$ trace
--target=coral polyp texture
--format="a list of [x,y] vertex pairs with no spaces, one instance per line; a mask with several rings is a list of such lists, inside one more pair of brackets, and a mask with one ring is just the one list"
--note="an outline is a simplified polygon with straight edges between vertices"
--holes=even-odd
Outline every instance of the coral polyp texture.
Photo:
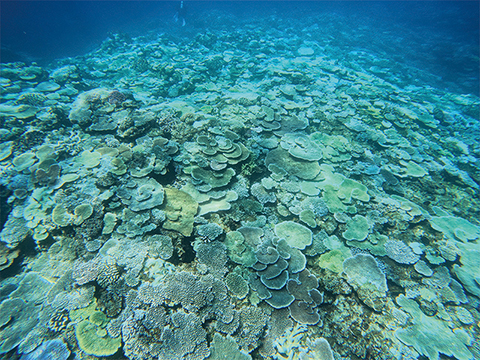
[[168,28],[133,38],[113,33],[96,51],[46,64],[3,63],[0,72],[0,359],[9,359],[303,359],[397,359],[479,359],[480,289],[480,159],[479,96],[460,91],[461,86],[440,86],[441,80],[415,64],[419,58],[401,60],[398,52],[409,52],[391,34],[328,12],[294,18],[262,15],[236,23],[222,11],[201,13],[209,29],[188,23],[184,33]]

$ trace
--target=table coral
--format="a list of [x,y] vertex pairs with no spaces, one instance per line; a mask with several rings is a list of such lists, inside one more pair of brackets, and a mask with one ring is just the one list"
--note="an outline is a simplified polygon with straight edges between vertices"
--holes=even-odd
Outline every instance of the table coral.
[[297,223],[291,221],[288,221],[277,224],[275,227],[275,232],[278,237],[285,239],[288,244],[294,248],[302,250],[304,249],[312,243],[312,232],[307,228]]
[[173,188],[165,188],[165,201],[163,205],[160,209],[164,211],[166,214],[167,219],[163,225],[163,228],[171,230],[175,230],[185,236],[190,236],[193,231],[194,216],[196,215],[198,207],[198,203],[188,194],[180,190]]
[[97,356],[107,356],[115,354],[121,345],[121,338],[111,338],[103,328],[103,324],[99,325],[93,323],[87,320],[82,320],[76,327],[75,333],[78,343],[80,349],[87,354]]
[[234,339],[230,336],[224,337],[217,333],[216,333],[211,344],[209,360],[247,360],[251,359],[251,356],[240,351]]
[[395,333],[396,337],[406,344],[413,347],[421,354],[432,360],[438,360],[441,353],[450,356],[454,356],[460,360],[472,360],[473,356],[466,346],[471,344],[471,339],[467,333],[459,328],[453,331],[442,321],[434,317],[427,316],[420,310],[419,306],[414,300],[408,299],[402,294],[397,299],[397,303],[401,306],[403,310],[409,313],[411,317],[412,325],[402,329],[397,329]]

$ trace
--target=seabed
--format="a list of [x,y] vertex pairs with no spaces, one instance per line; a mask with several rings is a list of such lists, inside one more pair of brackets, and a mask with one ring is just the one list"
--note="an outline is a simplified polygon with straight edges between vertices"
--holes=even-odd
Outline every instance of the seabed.
[[0,234],[0,357],[4,359],[346,359],[479,359],[480,291],[480,237],[479,214],[480,152],[479,97],[441,86],[441,80],[408,60],[407,48],[402,63],[386,50],[402,49],[392,36],[367,27],[348,27],[343,18],[327,14],[299,21],[272,16],[238,24],[220,13],[212,13],[211,29],[177,35],[153,32],[134,38],[124,34],[113,34],[97,49],[82,56],[58,60],[47,66],[19,63],[3,64],[0,73],[0,175],[3,227]]

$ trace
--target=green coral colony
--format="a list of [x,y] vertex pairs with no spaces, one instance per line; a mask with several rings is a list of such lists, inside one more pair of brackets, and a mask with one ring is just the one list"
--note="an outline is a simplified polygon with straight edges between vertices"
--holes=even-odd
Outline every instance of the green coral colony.
[[11,210],[1,232],[0,252],[2,276],[0,296],[0,354],[8,358],[51,351],[64,360],[73,352],[78,360],[106,357],[117,359],[437,359],[449,357],[461,360],[480,358],[479,336],[480,308],[479,144],[472,134],[480,132],[478,114],[479,98],[409,84],[389,73],[390,60],[358,53],[358,63],[349,61],[317,27],[310,28],[318,40],[304,40],[300,31],[279,46],[276,32],[285,25],[281,22],[260,28],[243,28],[233,39],[224,32],[205,31],[183,45],[163,34],[127,40],[116,34],[94,52],[81,57],[64,59],[49,68],[8,63],[1,69],[0,140],[0,170]]

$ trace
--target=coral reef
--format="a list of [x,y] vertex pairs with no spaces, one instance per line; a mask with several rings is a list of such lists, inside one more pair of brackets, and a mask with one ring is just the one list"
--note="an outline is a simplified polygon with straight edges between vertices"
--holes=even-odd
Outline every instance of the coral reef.
[[455,87],[439,86],[431,74],[387,54],[388,41],[380,45],[375,39],[392,40],[386,32],[365,33],[367,26],[353,27],[336,15],[305,16],[305,24],[275,15],[242,20],[240,25],[219,10],[197,21],[209,23],[209,29],[192,28],[181,34],[154,32],[133,38],[114,33],[97,49],[84,55],[57,60],[48,65],[2,64],[0,71],[0,357],[7,359],[214,359],[438,359],[448,357],[464,360],[479,358],[480,182],[478,96],[458,93]]

